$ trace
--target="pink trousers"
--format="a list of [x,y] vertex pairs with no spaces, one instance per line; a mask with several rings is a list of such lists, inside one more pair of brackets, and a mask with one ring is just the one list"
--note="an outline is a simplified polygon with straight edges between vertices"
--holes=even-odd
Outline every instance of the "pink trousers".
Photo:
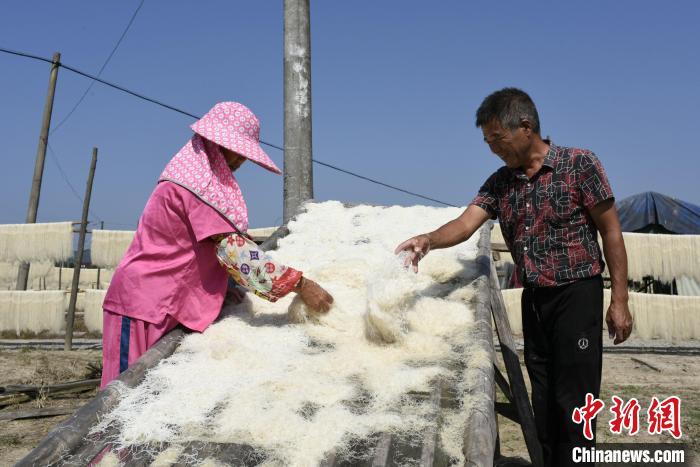
[[176,319],[168,315],[162,322],[155,324],[113,313],[107,310],[103,310],[103,365],[101,383],[101,389],[117,377],[130,366],[144,353],[157,342],[160,338],[179,324]]

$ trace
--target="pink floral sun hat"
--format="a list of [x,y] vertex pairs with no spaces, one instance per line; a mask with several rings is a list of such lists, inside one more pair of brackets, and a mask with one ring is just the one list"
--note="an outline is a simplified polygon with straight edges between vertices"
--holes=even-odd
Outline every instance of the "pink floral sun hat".
[[219,102],[209,112],[191,126],[192,130],[206,139],[237,153],[268,170],[280,175],[281,171],[260,146],[260,126],[259,121],[252,111],[242,104],[235,102]]
[[218,145],[203,138],[196,133],[170,161],[166,166],[160,177],[159,182],[169,181],[179,185],[190,191],[202,201],[221,213],[240,231],[245,232],[248,228],[248,215],[246,203],[238,183],[227,164],[225,158]]

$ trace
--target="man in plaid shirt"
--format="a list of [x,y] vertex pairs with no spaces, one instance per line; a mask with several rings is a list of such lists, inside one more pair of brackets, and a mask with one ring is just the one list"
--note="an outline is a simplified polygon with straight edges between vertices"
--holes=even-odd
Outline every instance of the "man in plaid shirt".
[[432,232],[416,236],[400,244],[395,251],[406,251],[415,271],[420,260],[432,249],[451,247],[470,238],[486,220],[498,218],[506,242],[516,264],[516,274],[523,285],[522,314],[526,366],[531,380],[533,411],[546,466],[572,465],[571,449],[575,446],[590,446],[595,443],[585,439],[580,426],[572,421],[573,409],[584,405],[587,392],[599,397],[602,367],[603,259],[596,237],[600,233],[612,283],[611,300],[606,317],[609,334],[616,344],[625,341],[631,333],[632,319],[628,306],[626,253],[612,191],[601,163],[591,151],[559,146],[541,138],[538,113],[532,99],[520,89],[506,88],[492,94],[485,99],[476,113],[476,125],[482,129],[484,140],[505,165],[489,177],[463,214]]

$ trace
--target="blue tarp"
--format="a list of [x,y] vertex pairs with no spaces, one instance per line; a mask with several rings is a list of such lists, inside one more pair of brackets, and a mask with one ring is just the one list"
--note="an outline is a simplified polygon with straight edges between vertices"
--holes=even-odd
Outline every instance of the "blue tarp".
[[654,192],[644,192],[624,199],[616,203],[623,232],[669,233],[682,234],[700,234],[700,206],[676,199]]

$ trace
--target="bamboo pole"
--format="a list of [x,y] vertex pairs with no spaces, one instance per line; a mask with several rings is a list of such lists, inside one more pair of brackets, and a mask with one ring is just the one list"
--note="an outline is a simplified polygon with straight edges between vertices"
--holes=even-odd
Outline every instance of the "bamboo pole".
[[310,13],[309,0],[284,0],[284,176],[284,201],[283,218],[285,223],[295,215],[301,204],[313,197],[312,142],[311,89]]
[[[495,395],[494,366],[490,364],[488,367],[476,370],[477,374],[473,385],[468,389],[468,393],[474,397],[476,402],[472,406],[468,414],[463,435],[463,453],[465,457],[465,466],[480,466],[493,465],[497,434],[497,429],[494,405]],[[485,224],[481,229],[478,244],[478,252],[476,260],[478,277],[475,281],[477,292],[475,299],[475,323],[471,338],[475,341],[474,345],[480,347],[489,354],[491,362],[495,361],[491,320],[489,281],[491,256],[490,245],[490,232],[489,225]]]
[[[54,100],[57,77],[60,61],[60,53],[56,52],[53,56],[49,83],[42,121],[37,151],[30,195],[26,219],[26,223],[35,223],[36,221],[41,189],[48,138]],[[19,267],[16,286],[16,290],[26,290],[27,286],[29,270],[29,263],[22,262]]]
[[67,320],[64,350],[72,350],[72,344],[74,321],[80,273],[83,257],[88,215],[93,182],[97,159],[98,148],[94,147],[92,153],[92,158],[86,186],[85,196],[83,202],[83,208],[77,254],[75,260],[74,271]]

